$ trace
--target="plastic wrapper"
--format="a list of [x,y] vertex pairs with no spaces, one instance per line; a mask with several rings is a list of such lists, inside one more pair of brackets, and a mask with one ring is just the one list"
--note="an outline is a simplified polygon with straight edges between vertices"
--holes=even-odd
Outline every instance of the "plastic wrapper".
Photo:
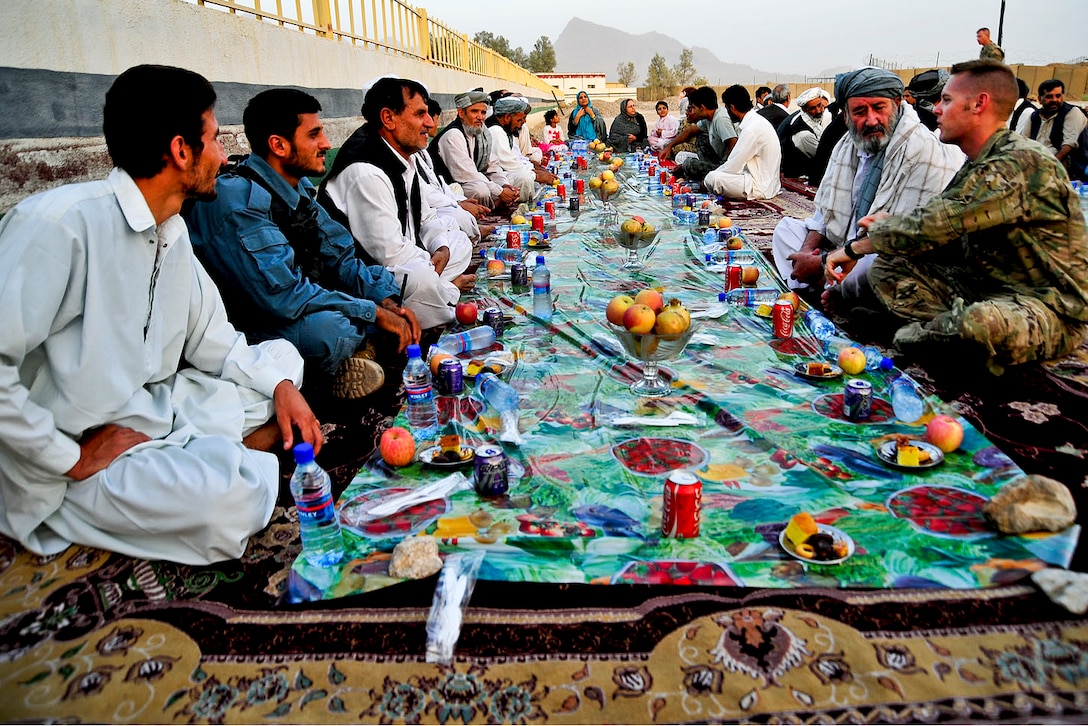
[[471,596],[484,555],[482,551],[450,555],[446,559],[439,578],[427,623],[426,663],[452,664],[454,648],[459,637],[463,620],[464,610]]

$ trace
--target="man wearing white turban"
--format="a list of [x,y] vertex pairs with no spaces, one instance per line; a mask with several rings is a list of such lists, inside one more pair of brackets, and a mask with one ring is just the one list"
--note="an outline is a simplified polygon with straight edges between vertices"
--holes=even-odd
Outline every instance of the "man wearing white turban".
[[807,90],[796,99],[800,109],[789,116],[777,130],[782,149],[782,175],[789,177],[809,176],[810,163],[816,153],[820,139],[831,120],[831,114],[827,109],[831,96],[821,87],[814,87]]
[[515,204],[520,191],[509,183],[509,178],[494,159],[491,153],[492,139],[484,124],[488,109],[488,95],[481,90],[473,90],[455,96],[458,118],[449,124],[435,139],[429,147],[437,172],[449,183],[458,183],[468,198],[490,208]]

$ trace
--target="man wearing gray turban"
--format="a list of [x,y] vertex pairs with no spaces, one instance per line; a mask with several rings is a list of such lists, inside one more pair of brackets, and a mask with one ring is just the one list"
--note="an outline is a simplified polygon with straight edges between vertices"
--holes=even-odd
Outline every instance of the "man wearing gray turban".
[[431,143],[429,148],[436,170],[448,184],[458,183],[466,197],[484,206],[492,208],[515,203],[520,191],[511,185],[508,177],[495,160],[492,151],[492,138],[484,124],[488,109],[489,96],[479,88],[455,96],[458,117],[445,128]]
[[524,126],[530,106],[527,100],[520,96],[509,95],[499,98],[494,102],[493,113],[486,122],[492,141],[492,158],[506,174],[512,185],[518,188],[520,202],[531,202],[534,197],[536,182],[552,184],[556,177],[545,169],[537,167],[522,151],[519,142],[519,135]]
[[[824,270],[822,263],[828,252],[857,238],[857,220],[877,210],[898,213],[915,208],[940,192],[963,163],[964,155],[958,149],[944,144],[921,123],[910,105],[901,104],[904,84],[892,71],[868,67],[838,75],[835,84],[836,100],[843,106],[848,132],[835,146],[815,200],[816,212],[808,219],[783,218],[773,233],[772,250],[777,270],[792,289],[822,288]],[[874,255],[853,269],[838,288],[844,298],[856,298],[866,291],[866,273]]]

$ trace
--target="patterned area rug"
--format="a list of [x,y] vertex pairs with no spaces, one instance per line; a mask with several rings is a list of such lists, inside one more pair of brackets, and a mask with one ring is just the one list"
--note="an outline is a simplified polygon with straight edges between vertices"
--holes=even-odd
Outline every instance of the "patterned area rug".
[[[426,625],[435,577],[332,602],[293,607],[277,605],[298,548],[297,524],[285,480],[271,525],[253,539],[243,559],[206,568],[149,562],[76,546],[53,558],[40,558],[0,538],[0,720],[138,723],[468,723],[887,722],[904,723],[1078,720],[1088,713],[1088,619],[1070,615],[1028,585],[975,590],[855,591],[477,583],[451,666],[425,662]],[[1065,360],[1003,377],[998,385],[953,388],[940,371],[909,370],[922,382],[933,387],[1029,472],[1048,474],[1068,484],[1084,505],[1088,351]],[[340,491],[346,486],[399,402],[399,371],[393,371],[377,405],[322,411],[328,442],[321,458]],[[782,213],[804,216],[812,206],[802,191],[788,190],[772,203],[742,204],[730,211],[753,239],[769,245],[770,231]]]

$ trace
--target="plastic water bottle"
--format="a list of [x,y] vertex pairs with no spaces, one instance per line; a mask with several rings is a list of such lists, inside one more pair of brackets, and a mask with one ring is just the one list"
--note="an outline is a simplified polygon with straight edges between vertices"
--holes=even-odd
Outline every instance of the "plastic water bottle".
[[499,413],[501,425],[500,440],[521,445],[523,440],[518,429],[518,407],[520,399],[519,395],[515,389],[490,372],[485,372],[477,376],[476,383],[478,391],[486,402]]
[[773,304],[777,299],[781,293],[777,288],[738,288],[724,293],[725,297],[724,301],[728,304],[735,306],[756,307],[762,304]]
[[293,452],[296,463],[296,468],[290,480],[290,487],[296,506],[302,543],[302,555],[312,565],[318,567],[328,567],[339,563],[345,554],[339,520],[335,509],[330,478],[327,474],[314,460],[314,452],[311,443],[301,443],[294,447]]
[[521,262],[524,250],[502,247],[497,248],[491,248],[480,251],[480,256],[485,259],[490,260],[498,259],[504,262]]
[[717,242],[718,238],[718,233],[717,229],[712,227],[705,230],[702,237],[703,244],[712,244]]
[[552,301],[550,279],[550,272],[545,264],[545,259],[543,255],[537,255],[532,279],[533,311],[534,316],[543,320],[550,320],[552,316]]
[[406,415],[409,426],[417,442],[433,439],[437,432],[437,408],[435,402],[431,374],[427,364],[422,360],[419,345],[411,343],[407,350],[408,360],[403,375],[403,379],[406,395]]
[[875,346],[857,346],[865,356],[866,360],[866,371],[888,371],[894,368],[894,360],[884,356]]
[[836,327],[820,310],[810,309],[804,313],[803,318],[805,324],[816,339],[824,341],[830,338],[836,334]]
[[448,333],[441,336],[434,345],[450,353],[455,354],[468,351],[490,348],[496,340],[494,328],[488,325],[480,325],[458,333]]
[[900,374],[890,384],[890,395],[893,411],[896,418],[903,423],[912,423],[918,420],[924,414],[924,403],[913,381],[905,374]]

